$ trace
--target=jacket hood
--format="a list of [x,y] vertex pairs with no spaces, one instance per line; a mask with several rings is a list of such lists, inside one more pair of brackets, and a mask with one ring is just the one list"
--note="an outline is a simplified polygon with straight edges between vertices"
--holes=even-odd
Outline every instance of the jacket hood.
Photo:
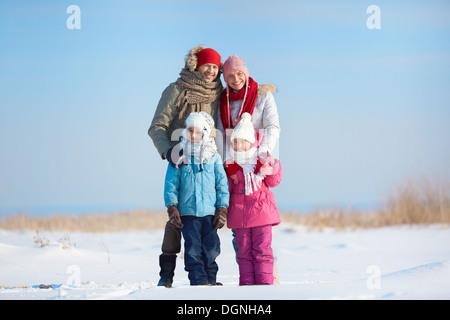
[[185,58],[185,67],[190,71],[194,71],[197,67],[197,63],[198,61],[197,56],[196,54],[202,50],[206,48],[206,46],[201,45],[193,48],[189,51]]

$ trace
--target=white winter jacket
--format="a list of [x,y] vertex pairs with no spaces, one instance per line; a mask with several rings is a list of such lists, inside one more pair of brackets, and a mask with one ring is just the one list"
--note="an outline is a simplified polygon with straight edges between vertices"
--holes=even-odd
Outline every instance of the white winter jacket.
[[[274,148],[279,138],[280,130],[279,118],[277,108],[273,94],[276,90],[275,86],[271,84],[262,84],[258,86],[258,95],[252,117],[252,122],[255,129],[261,131],[264,137],[261,145],[259,148],[259,154],[268,151],[273,154]],[[220,113],[217,118],[218,119],[217,128],[222,134],[222,139],[218,134],[217,137],[216,142],[218,149],[222,151],[222,155],[225,161],[229,158],[223,151],[223,149],[219,147],[225,143],[225,135],[223,126],[220,120]],[[238,115],[242,104],[242,100],[234,101],[230,100],[230,108],[232,120],[234,120]]]

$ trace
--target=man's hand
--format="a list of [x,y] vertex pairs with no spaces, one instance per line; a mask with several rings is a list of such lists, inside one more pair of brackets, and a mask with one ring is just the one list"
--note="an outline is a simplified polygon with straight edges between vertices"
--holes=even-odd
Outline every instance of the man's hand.
[[183,151],[184,150],[180,149],[181,145],[179,142],[178,144],[171,148],[166,152],[166,158],[172,167],[176,168],[180,168],[185,164],[184,160],[186,159],[183,155]]

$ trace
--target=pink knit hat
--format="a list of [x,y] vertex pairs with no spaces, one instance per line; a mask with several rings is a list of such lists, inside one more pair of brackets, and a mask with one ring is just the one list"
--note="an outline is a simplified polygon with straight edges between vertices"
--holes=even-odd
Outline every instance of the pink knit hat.
[[[244,106],[245,101],[246,101],[249,83],[249,74],[246,66],[243,60],[236,55],[233,55],[228,57],[228,58],[223,65],[223,75],[226,84],[227,82],[227,77],[229,73],[236,71],[240,71],[244,73],[246,78],[245,89],[244,97],[241,106],[241,110],[239,114],[241,113]],[[229,103],[229,87],[227,84],[226,87],[227,103],[228,109],[230,108]],[[233,127],[238,123],[240,117],[236,117]],[[230,114],[230,124],[231,122],[231,112]]]
[[245,65],[244,61],[241,59],[236,55],[231,55],[233,56],[228,57],[223,66],[223,73],[225,81],[229,73],[230,73],[237,70],[243,72],[246,76],[246,78],[248,81],[249,73],[246,66]]

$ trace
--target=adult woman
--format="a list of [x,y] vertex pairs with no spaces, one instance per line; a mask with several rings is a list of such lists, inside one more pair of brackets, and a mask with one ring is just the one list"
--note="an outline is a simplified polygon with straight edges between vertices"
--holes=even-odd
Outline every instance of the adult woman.
[[[259,84],[251,78],[243,60],[234,54],[228,58],[223,66],[223,74],[227,89],[222,92],[220,100],[218,128],[224,134],[231,131],[241,119],[241,115],[246,112],[252,116],[252,122],[255,129],[261,131],[263,136],[262,146],[260,148],[260,153],[272,152],[278,140],[280,132],[279,118],[276,104],[273,95],[277,88],[272,84]],[[225,145],[230,143],[229,139],[225,139]],[[228,156],[224,153],[224,159],[227,160]]]

